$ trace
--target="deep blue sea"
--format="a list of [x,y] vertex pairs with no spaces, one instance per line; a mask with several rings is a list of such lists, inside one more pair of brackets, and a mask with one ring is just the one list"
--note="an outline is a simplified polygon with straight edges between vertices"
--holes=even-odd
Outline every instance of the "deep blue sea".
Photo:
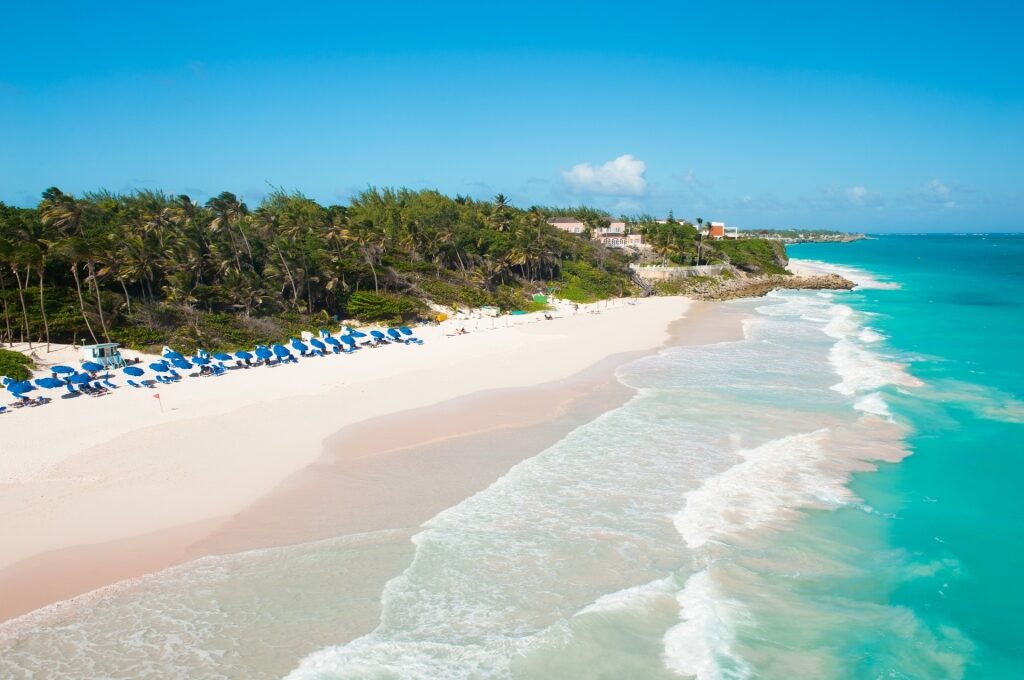
[[96,677],[356,679],[744,679],[1007,679],[1024,677],[1022,630],[1024,555],[1024,378],[1019,357],[1024,345],[1024,237],[994,236],[889,236],[855,243],[793,246],[789,254],[811,267],[837,268],[858,284],[854,291],[786,291],[722,304],[743,325],[743,338],[707,345],[677,344],[619,367],[616,377],[636,394],[541,452],[533,452],[494,484],[417,527],[200,560],[36,612],[0,627],[0,677]]

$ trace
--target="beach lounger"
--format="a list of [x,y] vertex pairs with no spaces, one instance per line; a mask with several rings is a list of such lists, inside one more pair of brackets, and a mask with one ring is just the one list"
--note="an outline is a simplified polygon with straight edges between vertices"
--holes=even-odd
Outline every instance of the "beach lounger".
[[8,410],[9,410],[7,406],[0,406],[0,414],[4,414],[8,412]]
[[134,381],[134,380],[129,379],[126,381],[128,385],[133,387],[134,388],[140,389],[143,387]]
[[109,381],[109,379],[103,379],[102,384],[106,387],[112,389],[117,389],[116,385]]

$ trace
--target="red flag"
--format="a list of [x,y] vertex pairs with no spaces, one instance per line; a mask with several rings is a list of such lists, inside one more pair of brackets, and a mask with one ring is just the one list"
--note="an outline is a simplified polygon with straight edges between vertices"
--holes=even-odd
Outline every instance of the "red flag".
[[160,394],[158,393],[154,393],[152,396],[155,398],[160,399]]

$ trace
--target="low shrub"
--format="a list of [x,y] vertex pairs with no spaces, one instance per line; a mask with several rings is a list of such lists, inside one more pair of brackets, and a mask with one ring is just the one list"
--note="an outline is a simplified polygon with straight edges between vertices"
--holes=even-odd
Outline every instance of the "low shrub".
[[30,379],[34,365],[30,358],[21,353],[8,350],[0,349],[0,375],[5,375],[11,379],[20,381]]
[[352,294],[348,300],[347,307],[347,316],[368,322],[398,323],[412,319],[426,311],[425,305],[418,299],[408,296],[361,291]]

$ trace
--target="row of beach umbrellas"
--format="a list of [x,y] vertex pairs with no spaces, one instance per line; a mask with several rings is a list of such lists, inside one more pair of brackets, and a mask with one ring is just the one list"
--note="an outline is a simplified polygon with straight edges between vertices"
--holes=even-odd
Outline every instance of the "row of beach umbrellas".
[[[56,365],[49,369],[56,377],[44,377],[33,380],[17,381],[4,377],[3,383],[8,392],[17,398],[21,398],[38,387],[46,389],[58,389],[68,384],[79,385],[89,383],[93,378],[88,374],[108,370],[104,365],[86,360],[79,370],[65,365]],[[349,328],[339,337],[332,336],[325,331],[321,332],[321,338],[313,338],[307,343],[297,339],[290,340],[291,348],[305,354],[311,346],[321,352],[328,352],[328,344],[338,349],[343,346],[354,347],[359,339],[371,337],[377,340],[402,340],[413,335],[413,331],[406,327],[388,329],[386,333],[379,330],[371,330],[369,334]],[[291,351],[281,343],[268,347],[260,345],[252,351],[238,351],[233,353],[217,352],[211,356],[221,362],[238,360],[249,361],[255,358],[260,360],[283,359],[293,356]],[[200,354],[189,357],[172,350],[164,352],[162,360],[150,363],[147,368],[158,373],[170,372],[175,368],[186,370],[210,364],[212,359]],[[140,366],[128,366],[122,369],[127,376],[137,377],[146,373]]]

